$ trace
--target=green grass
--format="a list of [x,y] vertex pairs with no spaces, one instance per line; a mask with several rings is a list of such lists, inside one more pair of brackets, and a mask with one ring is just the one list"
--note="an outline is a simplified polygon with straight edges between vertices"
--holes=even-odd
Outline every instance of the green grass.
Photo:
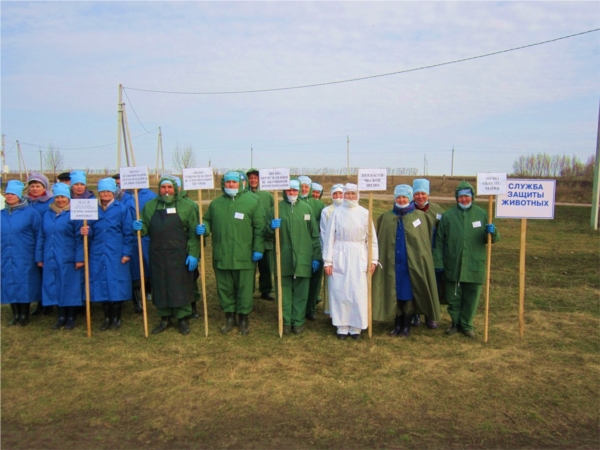
[[[72,332],[49,330],[56,317],[36,317],[28,327],[6,327],[10,310],[2,306],[2,419],[2,447],[8,449],[53,448],[69,449],[198,448],[320,448],[597,448],[599,439],[600,359],[599,331],[600,258],[598,234],[589,230],[589,208],[557,207],[555,220],[529,220],[527,230],[527,259],[524,339],[518,337],[518,289],[520,220],[496,220],[502,239],[493,247],[489,342],[483,343],[483,299],[475,322],[478,339],[474,342],[460,336],[446,337],[443,332],[449,321],[445,314],[439,330],[414,329],[408,341],[388,337],[390,323],[374,323],[372,339],[340,342],[322,312],[303,335],[278,338],[276,304],[256,299],[248,337],[218,333],[223,317],[218,306],[211,264],[207,264],[209,336],[204,338],[203,318],[191,322],[192,333],[184,338],[173,329],[145,340],[141,318],[125,307],[122,330],[100,333],[101,308],[93,308],[93,337],[87,338],[83,319]],[[149,306],[149,328],[159,321],[153,306]],[[390,207],[387,203],[375,201],[375,216]]]

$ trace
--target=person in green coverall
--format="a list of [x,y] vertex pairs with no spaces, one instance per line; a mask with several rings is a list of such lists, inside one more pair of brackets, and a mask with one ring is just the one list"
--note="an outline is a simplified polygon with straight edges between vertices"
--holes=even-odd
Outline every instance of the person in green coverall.
[[141,220],[133,221],[133,229],[151,237],[149,255],[152,277],[153,294],[152,300],[161,318],[160,324],[152,330],[152,334],[157,334],[172,326],[171,316],[178,319],[179,333],[186,335],[190,333],[187,317],[191,315],[191,303],[194,298],[194,272],[197,268],[200,250],[199,240],[195,234],[199,219],[197,214],[190,202],[180,199],[175,178],[164,174],[159,182],[159,196],[147,202],[142,211]]
[[[265,251],[262,259],[257,262],[259,274],[259,291],[261,294],[261,299],[271,301],[275,300],[272,294],[273,290],[272,271],[272,252],[274,244],[273,238],[265,237]],[[273,217],[274,203],[274,198],[270,191],[263,191],[259,189],[260,179],[260,175],[258,169],[252,168],[247,171],[249,190],[260,197],[266,218]]]
[[290,189],[284,191],[284,198],[279,205],[280,218],[270,220],[270,230],[280,228],[281,275],[284,334],[302,334],[304,327],[311,274],[316,272],[321,265],[322,256],[319,235],[319,228],[312,210],[306,202],[297,201],[300,185],[299,180],[290,180]]
[[389,321],[395,316],[395,328],[389,334],[393,336],[405,338],[410,335],[410,325],[415,309],[422,312],[433,320],[438,321],[440,312],[431,246],[431,235],[425,214],[414,207],[412,188],[408,185],[397,185],[394,191],[395,202],[392,210],[384,213],[377,220],[376,229],[379,246],[379,261],[381,265],[375,271],[372,282],[373,321]]
[[226,316],[226,322],[220,331],[225,334],[232,330],[235,325],[235,315],[238,314],[239,335],[249,334],[249,323],[248,316],[253,308],[253,287],[256,262],[263,258],[264,250],[265,216],[260,200],[257,195],[244,194],[239,171],[230,171],[225,174],[222,181],[223,195],[212,201],[203,217],[203,224],[198,226],[196,231],[198,235],[212,236],[213,252],[213,266],[215,273],[219,302]]
[[[311,208],[316,219],[317,225],[319,225],[322,211],[326,205],[320,199],[323,189],[321,185],[317,183],[313,183],[309,177],[305,176],[299,176],[298,179],[301,185],[301,189],[299,193],[300,199],[307,202]],[[316,306],[319,301],[319,295],[321,291],[324,270],[323,265],[323,261],[320,261],[320,266],[311,276],[306,312],[306,318],[312,321],[316,320]],[[316,186],[320,196],[315,198],[313,186]]]
[[[415,179],[413,182],[413,195],[415,208],[425,213],[431,235],[432,243],[432,249],[435,244],[435,235],[439,221],[444,211],[442,207],[438,204],[429,202],[430,184],[427,179]],[[439,301],[442,303],[442,294],[443,284],[440,276],[436,274],[436,280],[437,284]],[[421,325],[420,315],[420,311],[417,311],[412,320],[411,326],[417,327]],[[425,321],[428,328],[433,329],[439,328],[436,322],[425,315]]]
[[437,230],[435,247],[433,251],[436,273],[443,273],[448,311],[452,321],[451,327],[446,330],[446,335],[452,335],[460,331],[469,338],[475,338],[473,320],[478,306],[482,285],[485,280],[487,235],[491,234],[493,243],[497,242],[501,237],[493,224],[488,224],[488,215],[486,211],[473,203],[474,191],[472,186],[467,182],[463,181],[457,186],[455,196],[458,204],[443,214]]

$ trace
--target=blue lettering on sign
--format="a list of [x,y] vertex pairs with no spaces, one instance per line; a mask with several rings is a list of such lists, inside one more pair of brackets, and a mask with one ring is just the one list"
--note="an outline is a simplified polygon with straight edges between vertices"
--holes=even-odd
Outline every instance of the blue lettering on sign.
[[514,200],[502,199],[502,206],[532,206],[549,207],[549,200]]

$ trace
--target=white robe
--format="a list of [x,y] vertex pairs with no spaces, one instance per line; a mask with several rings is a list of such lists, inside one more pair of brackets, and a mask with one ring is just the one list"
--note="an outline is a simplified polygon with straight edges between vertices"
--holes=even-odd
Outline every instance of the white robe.
[[[368,239],[367,232],[368,210],[360,206],[352,208],[343,205],[335,210],[329,221],[323,244],[323,251],[324,267],[333,266],[333,275],[328,277],[331,315],[333,326],[349,326],[365,330],[368,326],[368,303],[367,270],[371,265],[367,264],[368,250]],[[371,221],[372,239],[372,263],[378,263],[378,244],[375,229]]]
[[[331,204],[323,209],[321,213],[320,222],[320,240],[321,248],[324,249],[324,244],[325,236],[329,222],[335,210],[341,207],[341,205],[337,206],[335,204]],[[329,282],[329,278],[326,274],[324,278],[325,293],[325,297],[323,305],[324,314],[330,315],[330,303]]]

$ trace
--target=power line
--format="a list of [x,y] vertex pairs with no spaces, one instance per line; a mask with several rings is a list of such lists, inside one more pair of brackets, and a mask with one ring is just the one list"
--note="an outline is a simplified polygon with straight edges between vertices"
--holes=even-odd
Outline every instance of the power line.
[[387,73],[356,78],[298,86],[239,91],[194,92],[156,90],[128,87],[123,87],[124,90],[128,89],[138,91],[156,93],[186,95],[211,95],[242,94],[257,93],[299,89],[316,87],[353,82],[401,74],[439,67],[473,60],[505,53],[532,47],[546,44],[595,32],[600,31],[600,27],[586,31],[557,38],[540,42],[498,51],[461,59],[403,70]]
[[148,133],[150,133],[144,126],[140,120],[128,96],[126,91],[124,91],[126,96],[129,103],[128,103],[132,110],[137,120],[144,130]]
[[[116,141],[112,143],[99,145],[95,146],[85,147],[72,148],[55,146],[59,150],[82,150],[93,149],[111,146],[116,145]],[[155,129],[132,137],[132,139],[134,139],[154,132],[158,130],[158,128]],[[20,141],[20,144],[35,147],[42,147],[42,145],[36,144],[27,143]]]

